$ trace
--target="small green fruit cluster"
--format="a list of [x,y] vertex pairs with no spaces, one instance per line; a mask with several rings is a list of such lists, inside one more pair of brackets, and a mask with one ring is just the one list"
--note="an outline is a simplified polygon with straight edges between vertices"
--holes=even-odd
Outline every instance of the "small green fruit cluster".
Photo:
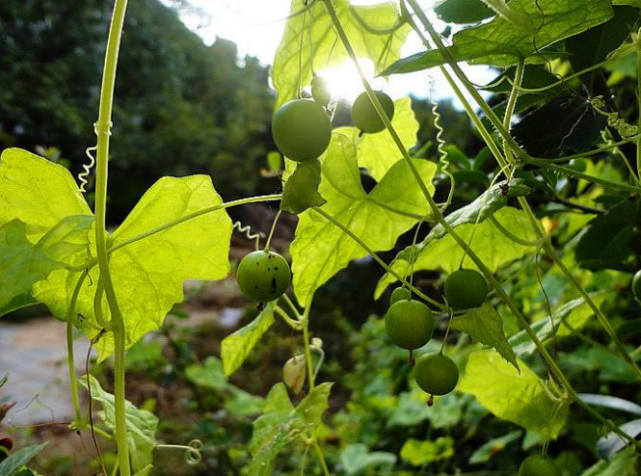
[[488,287],[485,279],[479,272],[468,269],[459,269],[449,275],[446,279],[444,288],[445,296],[450,306],[456,310],[465,310],[480,307],[484,302],[487,296]]
[[285,259],[277,253],[269,251],[260,250],[248,254],[241,261],[238,267],[236,276],[238,285],[242,293],[248,298],[261,303],[265,303],[273,301],[283,295],[289,286],[291,281],[291,273],[289,265]]

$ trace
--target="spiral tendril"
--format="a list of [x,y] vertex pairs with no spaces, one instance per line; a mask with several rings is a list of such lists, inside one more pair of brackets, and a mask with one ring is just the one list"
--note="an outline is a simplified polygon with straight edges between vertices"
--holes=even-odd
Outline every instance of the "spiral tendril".
[[607,119],[608,126],[614,129],[625,139],[632,137],[638,134],[638,127],[628,123],[622,118],[618,112],[610,112],[603,110],[608,106],[602,96],[598,96],[589,99],[590,104],[597,113],[606,117]]
[[89,160],[89,164],[83,164],[82,167],[85,170],[77,176],[79,183],[80,181],[80,186],[78,191],[80,195],[87,194],[88,177],[90,176],[92,170],[96,163],[96,158],[91,154],[97,150],[97,146],[93,146],[87,148],[85,152]]
[[450,182],[450,189],[447,200],[444,204],[440,204],[439,208],[441,212],[445,211],[448,208],[452,201],[455,187],[455,180],[450,170],[451,164],[449,160],[447,151],[445,149],[447,143],[443,137],[445,130],[441,122],[442,117],[439,111],[439,102],[433,101],[432,113],[434,117],[434,126],[437,131],[436,139],[437,143],[437,148],[439,156],[439,168],[442,173],[447,176]]
[[184,457],[187,464],[193,466],[200,464],[202,461],[202,454],[203,444],[201,440],[195,439],[190,441],[186,449]]
[[233,225],[233,229],[237,230],[245,236],[249,240],[255,240],[256,244],[257,251],[260,247],[260,239],[264,236],[262,232],[253,233],[250,225],[245,226],[244,227],[240,221],[236,221]]

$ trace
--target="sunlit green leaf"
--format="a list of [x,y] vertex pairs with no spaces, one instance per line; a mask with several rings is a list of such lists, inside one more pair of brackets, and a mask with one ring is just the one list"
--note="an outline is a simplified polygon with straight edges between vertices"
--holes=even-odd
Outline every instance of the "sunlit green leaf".
[[299,214],[312,207],[322,206],[326,202],[318,192],[321,179],[321,169],[319,160],[312,160],[299,163],[293,173],[288,176],[284,185],[283,196],[281,202],[281,209],[292,214]]
[[[223,209],[184,222],[113,252],[110,257],[111,274],[119,305],[125,320],[127,348],[132,345],[148,332],[158,329],[173,305],[183,300],[183,282],[189,279],[215,280],[224,278],[229,272],[228,256],[232,226],[231,221]],[[136,236],[172,221],[223,202],[216,192],[209,177],[199,175],[182,178],[164,177],[148,190],[124,222],[111,237],[111,246],[116,246]],[[69,300],[80,274],[54,270],[47,280],[36,284],[33,289],[35,298],[47,305],[57,318],[66,319]],[[92,338],[101,329],[94,314],[94,298],[100,273],[97,265],[90,273],[90,279],[83,284],[78,301],[78,310],[86,319],[85,332]],[[101,361],[113,352],[113,336],[108,332],[96,345]],[[103,299],[104,313],[108,315],[107,301]]]
[[495,348],[499,354],[518,369],[516,357],[503,331],[503,320],[493,306],[488,303],[484,303],[482,307],[469,310],[465,314],[453,317],[451,324],[452,328],[468,333],[476,342]]
[[[277,107],[290,100],[299,96],[299,87],[305,87],[311,83],[312,71],[321,72],[326,69],[343,66],[348,59],[347,52],[339,40],[323,2],[315,1],[305,14],[296,14],[304,9],[304,0],[292,0],[290,13],[294,14],[287,21],[282,39],[275,56],[272,71],[273,86],[278,92]],[[388,3],[365,6],[351,6],[349,0],[332,0],[339,18],[358,57],[373,59],[376,73],[381,72],[399,58],[401,48],[410,29],[409,25],[400,23],[400,16],[395,5]]]
[[[359,130],[353,127],[345,127],[337,130],[350,136],[357,146],[357,160],[360,167],[367,168],[370,174],[375,180],[380,181],[391,167],[398,161],[403,159],[398,147],[387,130],[373,134],[360,134]],[[419,125],[412,110],[410,98],[403,98],[395,101],[395,112],[392,121],[392,125],[400,138],[404,146],[408,150],[416,144]]]
[[89,215],[91,211],[79,191],[75,181],[69,171],[63,167],[21,149],[14,148],[4,150],[0,160],[0,226],[14,219],[19,219],[27,225],[27,236],[32,243],[38,241],[43,235],[64,218],[71,215]]
[[[322,167],[323,175],[319,192],[328,202],[321,209],[345,226],[375,251],[390,250],[400,235],[410,229],[418,222],[418,217],[428,214],[427,203],[405,162],[397,162],[368,195],[362,187],[356,156],[356,149],[349,137],[335,132]],[[294,289],[299,302],[304,303],[310,295],[352,260],[368,255],[353,239],[312,209],[301,215],[291,250],[293,261]],[[431,183],[436,167],[433,163],[423,160],[413,160],[429,190],[434,191]],[[402,214],[396,213],[393,209],[399,210]]]
[[[522,58],[530,58],[540,60],[540,51],[548,46],[598,25],[610,19],[613,13],[611,0],[540,0],[536,2],[529,0],[514,0],[509,3],[510,10],[526,15],[538,29],[532,31],[522,28],[500,16],[496,17],[488,23],[475,27],[462,30],[454,35],[453,44],[448,49],[456,61],[466,61],[483,64],[490,64],[503,67],[515,64]],[[444,64],[445,60],[438,50],[423,52],[398,61],[387,70],[385,74],[405,73],[427,69]]]
[[[534,248],[513,242],[508,238],[490,221],[484,221],[478,225],[468,224],[456,227],[456,231],[461,238],[469,243],[475,228],[474,238],[471,242],[470,248],[474,251],[490,270],[494,272],[509,263],[524,256],[528,252]],[[413,267],[413,271],[428,270],[442,270],[448,273],[458,269],[464,256],[464,252],[451,236],[447,235],[439,239],[428,238],[416,247],[409,247],[399,253],[391,265],[392,269],[401,275],[405,275],[409,270],[410,259],[416,254],[416,260]],[[536,235],[526,214],[522,211],[509,207],[497,211],[493,216],[502,226],[521,239],[532,241],[536,239]],[[392,275],[385,274],[376,287],[375,297],[379,298],[387,286],[397,281]],[[466,256],[463,262],[465,268],[477,269],[476,265]]]
[[[34,245],[27,237],[27,226],[22,221],[15,219],[0,227],[0,283],[0,308],[15,309],[28,304],[30,300],[24,296],[36,282],[46,279],[54,270],[66,268],[77,263],[79,259],[87,258],[85,251],[89,245],[89,232],[93,223],[93,215],[77,215],[65,218],[51,229]],[[18,302],[11,304],[17,298]]]
[[257,343],[274,322],[274,303],[268,303],[261,313],[249,324],[223,339],[221,346],[221,355],[224,366],[225,374],[228,376],[234,373],[243,363]]
[[565,424],[568,414],[569,406],[567,402],[560,404],[553,401],[543,387],[544,383],[539,378],[524,362],[518,361],[520,373],[496,352],[483,350],[470,355],[464,374],[457,388],[461,391],[473,394],[479,402],[499,418],[513,422],[528,430],[556,438]]

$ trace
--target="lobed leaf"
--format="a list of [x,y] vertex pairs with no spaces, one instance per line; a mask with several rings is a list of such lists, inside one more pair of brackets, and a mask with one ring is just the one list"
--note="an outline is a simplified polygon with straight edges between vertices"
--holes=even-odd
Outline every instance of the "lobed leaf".
[[[611,0],[537,0],[514,0],[509,3],[509,8],[515,13],[527,16],[536,27],[534,31],[522,28],[500,16],[485,24],[460,31],[454,35],[453,45],[447,48],[457,62],[465,61],[481,64],[489,64],[501,67],[505,67],[516,64],[520,59],[527,59],[531,57],[535,60],[540,60],[541,50],[562,40],[573,36],[609,20],[613,15]],[[384,72],[383,75],[414,72],[442,65],[446,62],[440,51],[432,50],[399,60]]]
[[[313,70],[319,72],[329,68],[341,67],[348,58],[347,52],[338,38],[330,18],[322,2],[313,2],[312,6],[304,14],[300,14],[307,2],[303,0],[293,0],[291,4],[291,14],[285,26],[284,33],[273,63],[272,80],[274,87],[278,92],[277,108],[289,100],[299,97],[299,88],[306,86],[311,82]],[[375,74],[381,72],[399,58],[401,49],[410,30],[409,25],[400,22],[400,14],[392,3],[362,6],[352,6],[348,0],[332,0],[337,14],[358,57],[374,59]]]
[[[346,227],[375,251],[391,250],[399,236],[413,227],[430,210],[406,162],[397,162],[368,195],[363,188],[356,158],[356,149],[349,137],[336,131],[322,165],[322,177],[320,193],[328,201],[321,209]],[[294,241],[291,246],[295,293],[300,303],[305,303],[312,294],[338,271],[347,266],[350,261],[367,256],[367,252],[340,229],[313,210],[301,214]],[[417,158],[414,162],[429,190],[434,191],[431,183],[436,167],[433,163]]]
[[[465,268],[478,269],[468,256],[464,259],[464,253],[461,247],[448,235],[437,239],[433,238],[441,233],[437,231],[432,236],[428,235],[423,242],[415,247],[410,246],[398,254],[389,267],[397,273],[402,276],[409,272],[411,259],[416,258],[412,270],[416,272],[423,270],[442,270],[448,273],[458,269],[462,261]],[[470,247],[492,272],[511,262],[524,256],[527,252],[532,251],[533,247],[513,242],[508,238],[490,221],[485,221],[477,225],[471,224],[463,224],[455,228],[460,237],[469,244],[473,233],[475,238],[471,241]],[[502,226],[524,240],[533,241],[536,237],[528,218],[523,211],[509,207],[498,210],[493,216]],[[380,279],[375,291],[375,298],[379,298],[387,286],[397,281],[395,277],[388,273]]]
[[497,352],[483,350],[472,353],[469,357],[465,372],[457,388],[461,391],[473,394],[477,400],[497,417],[517,424],[526,429],[555,439],[565,424],[569,410],[569,404],[553,402],[543,388],[544,384],[539,378],[524,362],[518,361],[520,372],[501,358]]
[[[173,305],[183,301],[183,282],[189,279],[215,280],[225,278],[229,272],[229,251],[232,223],[224,209],[189,220],[113,252],[110,257],[110,267],[115,291],[126,325],[126,346],[130,347],[148,332],[158,329]],[[145,194],[124,222],[111,236],[111,245],[115,246],[152,229],[206,208],[222,203],[208,176],[192,176],[183,178],[164,177],[154,184]],[[48,306],[56,317],[66,320],[71,294],[81,274],[76,272],[54,271],[47,280],[34,285],[34,297]],[[94,297],[97,287],[90,282],[98,283],[101,276],[97,266],[90,271],[91,280],[86,280],[81,289],[78,301],[78,311],[85,317],[84,330],[91,339],[101,331],[94,310]],[[96,345],[101,361],[113,352],[113,337],[110,331]],[[110,315],[104,298],[102,304],[104,315]]]

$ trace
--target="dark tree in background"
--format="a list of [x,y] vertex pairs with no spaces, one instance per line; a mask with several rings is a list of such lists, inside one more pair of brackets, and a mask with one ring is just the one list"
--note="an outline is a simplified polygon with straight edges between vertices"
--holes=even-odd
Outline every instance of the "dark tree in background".
[[[117,84],[114,123],[111,201],[114,221],[119,221],[149,185],[163,175],[211,174],[218,190],[228,199],[274,190],[278,182],[261,180],[259,169],[264,166],[266,154],[272,149],[269,124],[273,106],[273,94],[268,85],[268,68],[252,57],[238,58],[236,46],[231,42],[219,39],[210,48],[184,26],[174,11],[153,0],[139,0],[131,3],[125,27]],[[3,0],[0,5],[0,148],[16,146],[32,150],[39,145],[57,147],[76,173],[86,161],[85,148],[96,144],[92,129],[98,105],[105,44],[112,3],[98,0]]]

